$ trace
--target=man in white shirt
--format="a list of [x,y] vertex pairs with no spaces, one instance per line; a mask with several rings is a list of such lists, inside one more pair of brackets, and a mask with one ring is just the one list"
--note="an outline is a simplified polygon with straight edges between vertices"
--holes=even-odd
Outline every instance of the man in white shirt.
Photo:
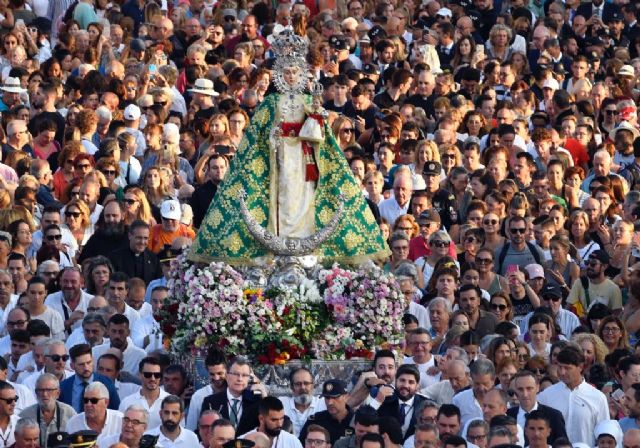
[[380,216],[390,223],[394,223],[397,218],[402,215],[407,214],[413,189],[413,182],[410,176],[399,175],[395,177],[393,187],[393,196],[382,201],[379,205]]
[[0,381],[0,437],[4,443],[5,447],[9,447],[15,443],[15,430],[16,424],[19,418],[15,412],[15,408],[18,398],[14,387],[6,381]]
[[[48,373],[53,375],[61,382],[73,375],[73,371],[65,369],[68,361],[69,361],[69,356],[63,341],[49,340],[46,344],[44,352],[44,373]],[[35,390],[37,381],[40,375],[36,372],[35,372],[23,380],[23,385],[30,390]]]
[[306,422],[309,416],[327,409],[324,400],[314,395],[313,396],[314,384],[312,373],[305,367],[300,367],[290,372],[290,385],[292,392],[292,396],[287,396],[279,397],[284,407],[284,414],[289,417],[292,423],[294,431],[294,435],[299,436],[300,431]]
[[116,272],[110,275],[108,288],[105,296],[109,305],[115,308],[117,314],[122,314],[126,316],[129,321],[129,327],[132,328],[136,321],[140,319],[139,313],[126,303],[126,299],[129,292],[128,278],[127,274],[120,272]]
[[146,432],[146,434],[155,435],[159,436],[156,446],[163,448],[193,448],[198,446],[199,442],[194,432],[180,426],[182,420],[184,415],[184,408],[183,401],[178,397],[174,395],[169,395],[163,399],[160,410],[161,420],[161,425]]
[[[65,344],[68,349],[71,349],[74,345],[83,344],[87,344],[93,347],[104,344],[108,344],[109,340],[106,337],[107,325],[102,312],[93,312],[89,311],[83,318],[81,328],[75,329],[67,339]],[[99,296],[97,296],[90,300],[88,310],[92,309],[93,302],[98,301],[104,301],[106,307],[106,298]]]
[[[394,273],[405,298],[405,313],[415,316],[418,321],[418,326],[427,329],[431,328],[429,314],[426,308],[422,305],[416,302],[416,292],[420,290],[415,286],[417,278],[417,269],[414,263],[407,261],[399,264]],[[406,243],[403,241],[398,241],[402,244]]]
[[95,381],[87,386],[84,392],[84,411],[69,419],[66,428],[67,433],[72,433],[83,430],[91,430],[96,432],[100,436],[107,436],[120,433],[122,429],[122,421],[123,415],[121,412],[107,409],[109,402],[109,392],[106,387],[101,382]]
[[215,349],[211,349],[205,359],[205,365],[209,376],[210,384],[199,389],[192,395],[186,422],[186,427],[193,431],[197,429],[197,425],[198,419],[201,413],[202,404],[205,398],[211,395],[224,391],[226,388],[226,373],[227,371],[225,358],[223,353]]
[[253,430],[248,433],[261,432],[265,434],[269,437],[271,448],[302,448],[302,445],[297,437],[292,434],[282,430],[285,414],[283,404],[277,397],[265,397],[260,401],[258,413],[259,424],[258,428]]
[[[11,352],[11,340],[10,333],[17,330],[26,330],[29,321],[29,317],[23,309],[19,308],[12,308],[7,315],[6,326],[8,334],[0,339],[0,356],[4,356]],[[0,272],[0,284],[3,282],[2,275]]]
[[98,448],[108,448],[119,442],[129,447],[138,447],[141,438],[148,426],[148,414],[146,410],[140,406],[136,405],[131,405],[126,410],[122,422],[122,430],[120,434],[114,434],[107,436],[100,436],[97,440],[97,444]]
[[139,369],[140,362],[146,357],[146,352],[135,346],[130,338],[129,321],[127,317],[121,314],[115,314],[110,318],[107,326],[109,338],[109,342],[92,348],[93,356],[96,361],[103,354],[110,348],[115,348],[121,351],[123,356],[123,370],[135,376]]
[[75,328],[80,327],[82,319],[87,310],[88,301],[94,297],[81,289],[83,280],[79,269],[75,268],[65,268],[60,279],[61,291],[48,295],[45,301],[45,305],[58,312],[64,321],[65,330],[68,334]]
[[133,310],[137,312],[140,318],[150,315],[152,312],[152,306],[145,301],[146,285],[144,280],[140,278],[134,277],[129,279],[128,286],[129,287],[126,299],[126,304],[130,306]]
[[160,412],[161,403],[165,397],[170,395],[160,387],[162,374],[160,362],[156,358],[146,357],[139,363],[139,375],[142,385],[138,392],[125,398],[120,405],[120,411],[127,409],[130,405],[135,404],[142,406],[149,414],[149,427],[154,428],[161,425],[162,422]]
[[64,340],[65,336],[64,329],[64,323],[62,317],[55,311],[44,304],[47,293],[47,286],[44,278],[36,276],[29,280],[26,293],[28,298],[27,304],[32,320],[37,319],[42,321],[49,326],[51,333],[51,338],[58,340]]
[[573,443],[585,443],[590,446],[595,446],[594,432],[595,426],[601,421],[609,419],[609,409],[606,396],[601,392],[586,382],[582,374],[585,362],[584,355],[579,347],[571,345],[559,351],[557,357],[559,382],[549,387],[538,395],[538,401],[561,412],[565,421],[568,438]]
[[494,387],[495,383],[496,375],[494,366],[492,362],[486,359],[477,359],[470,367],[470,371],[472,383],[472,388],[460,392],[453,397],[452,404],[459,408],[461,415],[461,423],[463,428],[469,420],[476,418],[483,419],[483,414],[480,403],[482,403],[486,393]]
[[[542,306],[550,308],[556,322],[559,326],[564,337],[570,338],[574,330],[580,325],[580,321],[574,313],[562,307],[562,292],[558,287],[551,285],[545,285],[538,295],[541,300]],[[529,331],[528,324],[529,320],[534,313],[533,311],[525,316],[520,323],[520,333],[524,335]]]
[[[119,397],[122,403],[124,399],[139,392],[141,386],[131,382],[123,382],[118,379],[121,372],[122,363],[121,352],[117,349],[111,348],[104,354],[99,357],[97,364],[97,372],[109,378],[113,381]],[[118,410],[128,409],[121,405]]]
[[420,373],[420,389],[425,388],[437,382],[439,375],[432,375],[428,373],[430,368],[435,366],[434,358],[431,353],[432,343],[431,335],[427,329],[419,327],[412,332],[409,337],[409,343],[412,348],[413,357],[405,357],[404,364],[416,364]]
[[144,349],[148,353],[163,347],[162,343],[163,335],[159,324],[154,317],[162,308],[164,301],[168,296],[168,288],[164,286],[159,286],[154,288],[151,294],[151,302],[152,312],[141,318],[132,326],[132,339],[137,347]]

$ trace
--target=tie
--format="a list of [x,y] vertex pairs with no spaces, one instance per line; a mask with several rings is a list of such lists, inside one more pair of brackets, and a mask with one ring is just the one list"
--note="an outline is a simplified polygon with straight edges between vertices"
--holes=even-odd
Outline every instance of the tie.
[[81,413],[84,409],[84,394],[85,390],[89,383],[85,381],[84,380],[81,384],[82,389],[81,393],[80,406]]
[[406,416],[406,411],[407,405],[404,403],[402,403],[401,405],[400,403],[399,418],[401,425],[404,425],[405,420]]
[[238,422],[239,399],[232,399],[232,403],[230,415],[229,416],[232,424],[236,429]]

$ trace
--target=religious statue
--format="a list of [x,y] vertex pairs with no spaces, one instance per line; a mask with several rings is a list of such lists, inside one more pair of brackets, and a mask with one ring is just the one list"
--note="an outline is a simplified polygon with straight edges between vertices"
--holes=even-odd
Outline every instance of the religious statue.
[[312,252],[320,261],[359,264],[369,260],[382,260],[388,256],[387,246],[369,208],[327,123],[327,115],[322,106],[322,96],[317,83],[309,83],[309,73],[306,62],[307,43],[289,29],[278,35],[272,47],[276,58],[273,69],[275,86],[279,92],[267,96],[256,111],[232,161],[228,174],[216,193],[190,252],[190,260],[198,262],[222,261],[237,265],[259,264],[274,255],[285,255],[268,249],[264,238],[255,239],[256,233],[247,227],[247,221],[258,226],[272,239],[282,239],[285,247],[306,247],[300,241],[315,241]]

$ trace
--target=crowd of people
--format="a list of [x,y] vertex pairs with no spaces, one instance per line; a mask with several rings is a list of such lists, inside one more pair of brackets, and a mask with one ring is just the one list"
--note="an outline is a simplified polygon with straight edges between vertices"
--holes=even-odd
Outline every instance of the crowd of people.
[[[0,372],[0,442],[4,448],[106,447],[349,448],[640,447],[640,125],[638,121],[640,38],[637,3],[624,1],[490,0],[307,0],[267,2],[244,0],[0,0]],[[303,367],[290,372],[291,396],[273,397],[242,356],[231,360],[212,347],[205,361],[210,383],[196,391],[186,367],[172,362],[156,315],[166,304],[171,261],[192,244],[260,106],[275,90],[273,42],[287,28],[308,43],[306,78],[324,87],[315,111],[332,129],[323,138],[340,149],[366,202],[391,253],[383,268],[395,274],[406,301],[405,342],[398,352],[377,349],[372,369],[347,382],[337,378],[318,384],[311,371]],[[312,151],[303,154],[309,171],[304,182],[318,182]]]

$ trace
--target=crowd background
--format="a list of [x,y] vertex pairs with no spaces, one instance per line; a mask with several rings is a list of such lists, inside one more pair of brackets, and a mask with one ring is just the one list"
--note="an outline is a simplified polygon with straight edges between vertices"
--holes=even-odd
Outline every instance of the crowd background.
[[[61,445],[60,432],[94,431],[98,445],[138,447],[143,433],[158,436],[157,446],[258,447],[456,448],[497,446],[634,448],[640,446],[640,131],[638,121],[640,28],[636,2],[505,0],[360,0],[248,1],[0,0],[0,356],[0,444],[22,448]],[[404,354],[378,350],[373,367],[348,385],[336,379],[322,384],[322,397],[313,396],[314,378],[305,368],[291,373],[291,397],[272,398],[242,357],[230,362],[213,348],[205,360],[211,384],[195,391],[184,367],[170,362],[166,339],[153,316],[165,305],[170,262],[192,242],[256,109],[273,90],[271,43],[288,26],[309,42],[309,77],[324,85],[323,101],[331,128],[392,252],[384,267],[396,275],[406,299]]]

